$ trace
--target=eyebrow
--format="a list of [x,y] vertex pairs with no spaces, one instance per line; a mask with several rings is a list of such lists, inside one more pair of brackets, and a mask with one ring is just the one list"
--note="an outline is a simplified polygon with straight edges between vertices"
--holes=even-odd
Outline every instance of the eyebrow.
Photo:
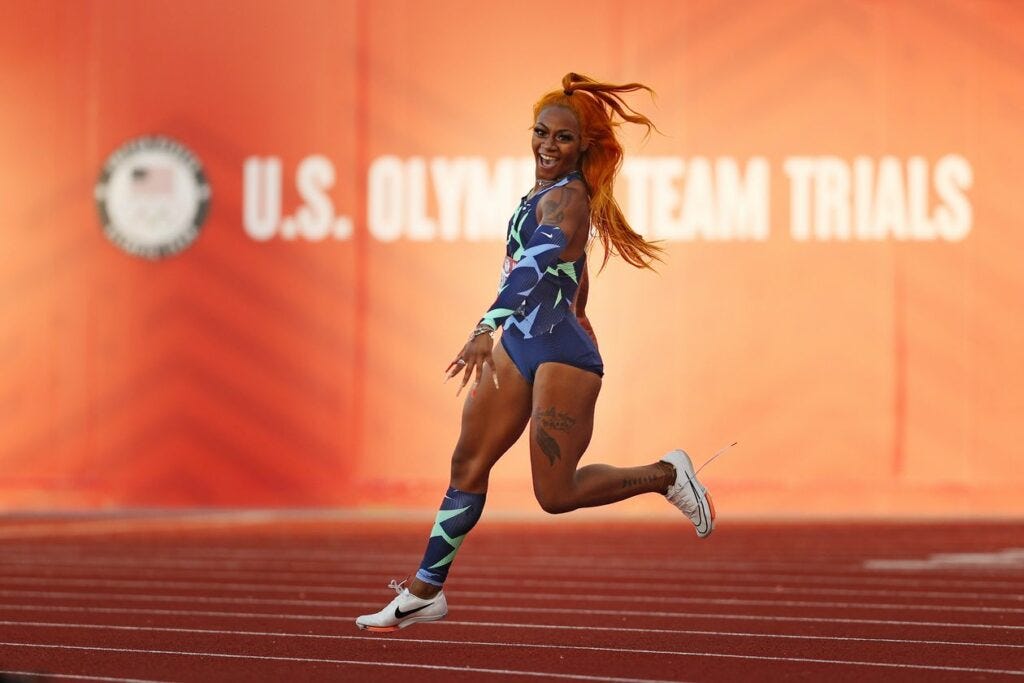
[[[575,134],[580,134],[576,130],[563,128],[554,130],[555,134],[565,132]],[[540,122],[536,122],[534,127],[543,127],[546,129],[551,130],[547,125]]]

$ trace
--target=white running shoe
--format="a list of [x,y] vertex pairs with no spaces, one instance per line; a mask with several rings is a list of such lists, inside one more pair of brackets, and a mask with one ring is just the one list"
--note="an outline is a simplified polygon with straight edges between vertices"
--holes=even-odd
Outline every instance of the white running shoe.
[[697,535],[702,538],[709,536],[713,530],[715,513],[711,497],[703,485],[698,481],[690,459],[684,451],[676,449],[667,454],[660,460],[672,464],[676,471],[676,482],[667,489],[666,498],[687,516],[695,526]]
[[378,632],[391,632],[419,622],[427,622],[443,619],[447,614],[447,602],[443,591],[430,599],[423,599],[411,594],[404,584],[392,580],[389,585],[398,595],[385,608],[374,614],[360,616],[355,620],[358,628]]

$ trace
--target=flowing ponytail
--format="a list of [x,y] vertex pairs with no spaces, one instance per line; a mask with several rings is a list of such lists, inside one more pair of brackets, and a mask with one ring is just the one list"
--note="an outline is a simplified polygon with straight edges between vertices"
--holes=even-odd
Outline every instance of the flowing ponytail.
[[[562,80],[562,89],[545,94],[534,106],[535,121],[543,109],[550,106],[564,106],[574,113],[580,125],[582,141],[589,147],[581,156],[581,170],[590,193],[590,222],[604,246],[603,268],[612,254],[619,254],[627,263],[640,268],[651,268],[651,261],[658,260],[662,249],[644,238],[632,229],[613,195],[614,181],[622,165],[623,149],[615,134],[615,129],[622,121],[645,126],[648,132],[656,127],[648,118],[632,109],[623,99],[621,94],[644,90],[653,93],[647,86],[637,83],[617,85],[603,83],[575,73],[567,73]],[[616,115],[621,121],[613,120]]]

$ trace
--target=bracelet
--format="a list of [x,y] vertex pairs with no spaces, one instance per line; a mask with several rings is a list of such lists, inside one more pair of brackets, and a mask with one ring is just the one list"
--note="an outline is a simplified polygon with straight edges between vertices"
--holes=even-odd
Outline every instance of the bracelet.
[[472,342],[477,337],[485,333],[492,341],[495,330],[489,326],[483,323],[479,323],[470,335],[468,341]]

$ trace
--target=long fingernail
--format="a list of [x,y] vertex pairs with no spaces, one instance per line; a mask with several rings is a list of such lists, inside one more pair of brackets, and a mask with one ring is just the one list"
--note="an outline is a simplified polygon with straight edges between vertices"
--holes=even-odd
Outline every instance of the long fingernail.
[[500,389],[498,379],[496,375],[492,375],[493,382],[496,389]]

